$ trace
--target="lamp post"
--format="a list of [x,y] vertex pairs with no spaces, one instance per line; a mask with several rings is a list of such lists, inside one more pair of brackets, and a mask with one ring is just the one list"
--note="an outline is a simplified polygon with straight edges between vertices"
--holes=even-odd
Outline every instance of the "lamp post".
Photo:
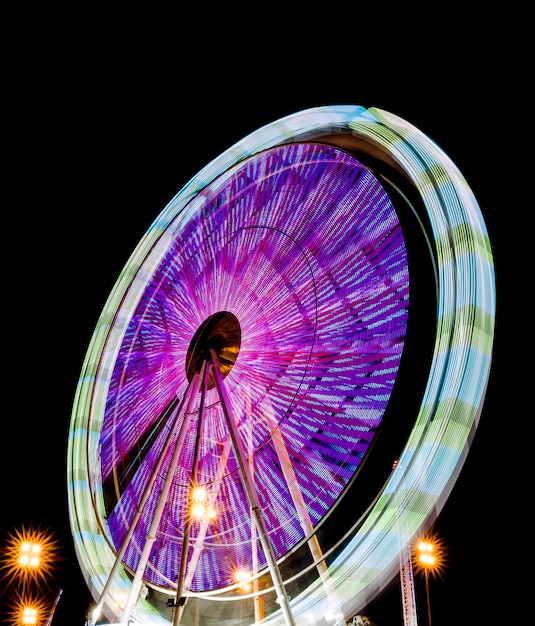
[[428,626],[432,626],[432,621],[429,591],[429,571],[434,568],[436,563],[435,546],[431,541],[422,540],[417,543],[418,556],[418,560],[424,571],[425,577],[426,599],[428,619]]
[[[5,570],[11,581],[11,585],[17,584],[17,588],[12,590],[11,594],[13,599],[11,613],[13,623],[25,625],[43,624],[43,616],[49,608],[49,603],[42,595],[43,589],[48,586],[45,578],[55,570],[58,559],[58,544],[52,534],[41,529],[25,528],[10,535],[2,551],[0,569]],[[52,611],[47,626],[49,625],[53,615]],[[58,595],[54,607],[59,599]],[[36,591],[42,592],[36,595]]]
[[432,626],[432,617],[430,601],[429,584],[430,577],[441,576],[444,570],[447,566],[447,556],[442,539],[436,534],[428,534],[425,536],[417,539],[413,545],[413,559],[415,571],[425,576],[426,601],[427,606],[428,626]]

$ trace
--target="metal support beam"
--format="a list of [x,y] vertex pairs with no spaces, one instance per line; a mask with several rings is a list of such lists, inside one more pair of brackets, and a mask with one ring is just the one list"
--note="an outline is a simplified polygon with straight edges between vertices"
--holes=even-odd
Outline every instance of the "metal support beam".
[[235,421],[231,406],[222,377],[216,352],[212,348],[210,352],[213,365],[213,374],[231,437],[250,506],[253,513],[261,544],[265,554],[270,572],[277,594],[277,600],[282,610],[287,626],[295,626],[288,598],[284,586],[282,577],[279,570],[262,516],[262,511],[257,492],[254,487],[254,481],[249,467],[244,449]]
[[132,610],[136,603],[140,592],[144,573],[152,548],[167,499],[167,498],[178,462],[191,417],[192,408],[196,400],[200,384],[200,376],[197,372],[192,380],[190,387],[190,395],[187,409],[184,416],[184,420],[173,453],[170,463],[153,517],[131,588],[126,606],[123,615],[123,622],[128,623]]
[[197,431],[189,490],[186,516],[183,537],[178,580],[177,585],[175,604],[172,625],[179,626],[184,609],[185,599],[183,597],[184,585],[184,581],[186,574],[186,568],[188,560],[189,544],[192,520],[192,495],[193,491],[197,486],[198,460],[204,414],[205,408],[206,394],[208,386],[208,380],[209,368],[205,362],[200,370],[204,371],[202,383],[202,390],[197,425]]
[[101,611],[110,589],[112,583],[116,576],[129,543],[132,537],[157,477],[160,471],[166,453],[176,429],[177,422],[187,396],[188,390],[187,390],[180,404],[174,411],[173,422],[168,434],[160,455],[155,465],[137,508],[135,514],[124,538],[113,565],[96,606],[92,614],[95,621],[100,615]]

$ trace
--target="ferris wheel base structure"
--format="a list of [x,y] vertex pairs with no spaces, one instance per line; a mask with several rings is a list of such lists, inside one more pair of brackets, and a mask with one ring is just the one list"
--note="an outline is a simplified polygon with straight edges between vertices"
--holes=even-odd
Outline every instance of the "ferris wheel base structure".
[[[473,193],[460,171],[440,147],[410,123],[387,111],[350,105],[314,107],[285,117],[259,129],[235,144],[206,166],[183,187],[158,217],[136,248],[107,300],[95,330],[83,365],[72,412],[67,453],[68,494],[71,528],[81,569],[101,614],[114,623],[126,617],[124,624],[183,625],[241,625],[244,615],[251,615],[248,623],[268,626],[287,626],[294,623],[300,626],[323,626],[347,623],[382,593],[399,573],[400,554],[421,529],[437,518],[449,496],[462,468],[478,426],[490,371],[495,325],[495,281],[492,252],[483,216]],[[410,426],[403,440],[398,442],[400,452],[394,469],[390,468],[375,495],[357,509],[353,520],[345,506],[343,515],[348,530],[323,552],[311,548],[314,541],[323,543],[322,529],[354,484],[372,449],[371,440],[379,429],[380,417],[370,428],[363,428],[365,445],[361,457],[340,481],[340,489],[329,495],[314,495],[315,510],[307,499],[308,491],[313,489],[313,480],[306,484],[305,470],[290,467],[299,456],[289,436],[275,440],[275,435],[299,408],[297,397],[307,398],[305,392],[319,394],[307,376],[314,366],[313,347],[307,354],[294,396],[286,401],[283,396],[267,398],[270,407],[262,421],[274,461],[281,476],[283,471],[277,466],[289,465],[277,483],[290,491],[298,482],[299,486],[284,502],[285,511],[295,509],[301,525],[296,524],[295,539],[288,538],[277,543],[277,533],[271,529],[277,519],[265,510],[252,533],[255,537],[266,538],[259,553],[266,558],[255,571],[255,581],[262,581],[250,592],[229,583],[224,574],[212,584],[210,567],[205,568],[202,580],[187,570],[189,563],[217,562],[215,557],[203,556],[207,548],[200,530],[194,547],[188,548],[188,536],[185,532],[174,554],[182,553],[184,562],[177,582],[175,565],[166,563],[159,568],[157,557],[152,556],[144,563],[142,533],[134,534],[137,521],[135,509],[140,503],[152,507],[145,526],[155,519],[157,496],[150,490],[149,469],[154,472],[153,480],[161,486],[165,469],[155,469],[157,455],[140,460],[139,451],[143,446],[130,444],[138,409],[133,404],[121,404],[118,398],[126,397],[127,384],[121,381],[131,376],[131,389],[142,383],[134,380],[134,366],[138,376],[142,366],[134,365],[134,348],[123,352],[124,345],[135,346],[135,356],[150,365],[150,360],[139,351],[142,344],[148,351],[152,343],[149,330],[155,326],[156,315],[148,327],[144,300],[158,301],[159,311],[165,308],[162,285],[171,280],[162,268],[178,236],[194,238],[200,258],[205,253],[212,273],[224,247],[220,239],[230,248],[240,239],[233,253],[237,258],[244,255],[240,263],[235,260],[232,289],[240,290],[240,298],[254,300],[263,290],[249,291],[245,280],[240,282],[246,258],[243,252],[247,237],[251,242],[251,255],[268,242],[274,250],[283,250],[293,261],[284,268],[268,251],[263,253],[272,266],[278,262],[276,284],[288,291],[285,306],[295,307],[295,320],[300,314],[311,329],[311,346],[320,334],[316,334],[319,321],[327,308],[327,294],[324,303],[321,288],[321,258],[331,252],[305,248],[309,234],[294,231],[292,212],[285,214],[287,229],[268,220],[275,219],[275,210],[261,222],[254,222],[262,209],[259,203],[273,202],[264,192],[265,181],[272,177],[271,164],[277,162],[277,169],[273,174],[274,184],[278,180],[277,194],[281,195],[293,185],[299,184],[299,211],[309,200],[303,190],[310,189],[302,180],[308,172],[314,172],[314,193],[322,192],[321,177],[327,171],[333,173],[329,184],[343,171],[344,181],[351,179],[359,188],[359,197],[364,194],[363,179],[367,180],[374,194],[396,196],[396,202],[389,203],[387,198],[381,214],[391,220],[390,230],[378,239],[382,244],[395,230],[401,238],[404,224],[397,224],[392,206],[397,208],[400,197],[421,229],[421,237],[428,252],[432,279],[429,289],[435,296],[432,317],[433,337],[425,372],[417,372],[422,378],[416,411],[409,416]],[[241,361],[247,362],[250,331],[243,318],[234,323],[234,314],[216,307],[216,316],[205,337],[217,335],[218,346],[230,334],[236,344],[227,346],[233,355],[225,372],[221,392],[228,385],[231,394],[238,383]],[[230,437],[225,459],[217,455],[221,476],[232,473],[238,477],[229,489],[252,509],[262,508],[261,494],[264,487],[255,482],[255,468],[247,465],[252,456],[245,447],[241,458],[238,441]],[[389,272],[388,286],[403,273],[404,287],[397,290],[400,302],[407,298],[405,305],[382,303],[382,315],[388,319],[388,328],[411,325],[408,291],[410,245],[406,253],[399,244],[377,271],[377,275]],[[397,370],[403,366],[403,342],[390,341],[387,350],[376,335],[372,341],[382,361],[381,380],[385,381],[386,393],[376,392],[373,409],[382,417],[388,412],[388,399],[395,394],[400,378],[396,380]],[[165,430],[177,434],[170,425],[180,410],[174,402],[167,412],[159,408],[160,430],[141,429],[139,418],[137,436],[141,433],[147,450],[158,440],[163,442]],[[249,222],[240,224],[226,204],[225,224],[235,218],[236,224],[231,235],[217,236],[214,216],[228,200],[230,189],[233,193],[233,210]],[[342,400],[345,376],[351,376],[351,366],[337,369],[340,377],[333,382],[327,376],[321,382],[328,393],[327,380],[340,396],[340,409],[346,418],[353,409],[345,410]],[[235,417],[237,433],[242,433],[245,441],[245,424],[231,408],[225,422],[219,407],[221,424],[227,434],[232,431]],[[251,378],[251,385],[247,387],[250,416],[259,375],[268,376],[270,361],[266,360]],[[377,232],[382,218],[369,219],[362,211],[363,201],[359,199],[361,230],[370,235]],[[299,551],[310,555],[302,571],[287,571],[291,556]],[[181,500],[161,502],[162,521],[170,505],[181,511],[187,498]],[[167,327],[158,330],[157,341],[163,333],[169,342],[172,315],[165,312]],[[261,456],[262,444],[255,447],[255,456],[269,474],[269,463]],[[179,312],[189,322],[190,312],[176,309],[173,313],[173,323],[181,324]],[[207,376],[206,399],[216,393],[215,382]],[[159,368],[158,391],[165,388],[164,361]],[[348,425],[347,436],[351,441],[353,459],[358,446],[357,438],[351,439],[352,427]],[[183,368],[184,387],[191,383],[191,375],[198,364],[193,369]],[[313,292],[297,286],[298,277],[306,282],[316,284]],[[287,329],[281,327],[276,332],[271,329],[273,341],[281,341]],[[350,187],[337,200],[339,210],[352,193]],[[205,300],[210,301],[210,291],[223,288],[208,283],[201,290],[208,292]],[[328,291],[333,293],[348,277],[340,271],[338,282]],[[357,292],[371,298],[363,277]],[[189,453],[184,447],[181,459],[203,453],[193,447]],[[162,535],[152,537],[164,554],[165,542]],[[169,494],[177,493],[181,488],[177,479],[169,488]],[[378,317],[367,326],[366,332],[373,333],[373,326],[383,323]],[[332,445],[333,451],[343,445],[343,432]],[[148,286],[157,279],[159,287],[148,297]],[[343,237],[328,226],[329,237]],[[116,450],[129,447],[121,460]],[[339,270],[338,260],[336,267],[330,267],[325,276]],[[354,399],[354,406],[363,407],[362,398]],[[197,466],[193,457],[189,466],[193,474]],[[280,574],[281,586],[270,586]],[[124,354],[131,360],[130,369],[124,364]],[[253,178],[261,169],[262,177],[258,183]],[[332,464],[347,467],[348,453],[345,461]],[[143,484],[147,500],[141,498],[142,489],[139,485]],[[237,513],[237,520],[242,522],[248,518]],[[221,546],[214,544],[215,554],[220,554]],[[144,470],[144,483],[136,483]],[[228,327],[217,325],[223,317]],[[278,408],[284,401],[285,407],[278,416]],[[374,286],[373,298],[381,298]],[[179,622],[176,607],[181,602]],[[168,443],[170,450],[166,459],[171,458],[172,444]],[[206,251],[217,247],[217,255]],[[393,364],[390,369],[385,365],[390,358]],[[186,461],[178,461],[178,472]],[[322,489],[329,491],[327,478]],[[359,342],[355,338],[354,349],[358,351]],[[286,588],[292,588],[292,594],[285,595]],[[375,210],[371,196],[368,206]],[[181,269],[177,276],[187,279]],[[203,361],[204,352],[199,354],[198,362]],[[393,336],[400,331],[397,327],[391,331]],[[132,604],[125,615],[124,605]],[[200,408],[197,427],[201,428]],[[176,532],[183,533],[184,522]],[[382,440],[377,434],[376,448]],[[372,256],[367,249],[367,264]],[[268,522],[263,529],[263,514]],[[157,450],[166,450],[161,442]],[[371,393],[369,385],[363,395]],[[108,443],[112,451],[106,456]],[[316,504],[323,498],[327,504]],[[313,410],[322,405],[318,400]],[[387,313],[396,306],[395,313]],[[128,488],[126,478],[132,481]],[[341,230],[348,231],[347,224]],[[356,263],[353,258],[347,263]]]

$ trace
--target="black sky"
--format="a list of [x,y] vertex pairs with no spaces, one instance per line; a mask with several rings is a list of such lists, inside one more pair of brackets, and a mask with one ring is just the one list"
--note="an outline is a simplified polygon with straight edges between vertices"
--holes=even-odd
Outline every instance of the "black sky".
[[[498,300],[495,346],[490,383],[478,431],[461,475],[435,527],[448,548],[449,566],[442,580],[431,583],[433,626],[495,623],[497,611],[511,616],[517,602],[502,569],[514,567],[504,545],[516,531],[518,466],[513,401],[521,393],[512,380],[515,364],[508,329],[512,323],[513,285],[512,188],[524,175],[505,121],[522,101],[508,69],[516,53],[489,33],[474,35],[474,25],[460,15],[437,32],[434,22],[414,29],[410,38],[393,19],[365,44],[343,14],[337,16],[335,33],[319,19],[305,31],[271,17],[271,27],[261,37],[232,21],[193,29],[189,46],[183,41],[190,24],[183,14],[173,28],[165,19],[150,24],[150,40],[139,13],[134,30],[116,17],[111,27],[107,15],[73,20],[69,28],[39,28],[39,16],[34,16],[30,32],[16,24],[21,35],[7,64],[5,130],[3,292],[4,361],[3,496],[0,539],[30,524],[48,529],[61,540],[61,558],[48,592],[51,599],[63,588],[53,626],[83,625],[89,597],[72,547],[66,500],[66,448],[72,401],[85,354],[101,309],[120,272],[145,231],[169,201],[197,171],[250,132],[285,115],[322,104],[356,104],[379,107],[405,118],[439,144],[458,166],[476,195],[486,222],[495,259]],[[402,625],[401,600],[396,586],[368,609],[377,626]],[[5,581],[0,607],[11,605],[15,581]],[[421,580],[416,593],[424,594]]]

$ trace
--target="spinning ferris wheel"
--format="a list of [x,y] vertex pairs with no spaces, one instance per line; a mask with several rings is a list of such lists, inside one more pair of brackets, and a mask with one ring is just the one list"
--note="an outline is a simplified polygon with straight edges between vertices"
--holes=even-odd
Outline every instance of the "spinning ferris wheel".
[[399,550],[444,505],[461,468],[477,425],[490,369],[495,313],[493,262],[485,226],[475,198],[455,165],[432,141],[407,122],[382,110],[336,105],[305,110],[258,129],[205,167],[175,196],[141,240],[114,286],[98,322],[84,363],[72,413],[68,450],[69,508],[78,558],[95,601],[96,613],[129,624],[236,625],[343,625],[385,587],[399,571]]

